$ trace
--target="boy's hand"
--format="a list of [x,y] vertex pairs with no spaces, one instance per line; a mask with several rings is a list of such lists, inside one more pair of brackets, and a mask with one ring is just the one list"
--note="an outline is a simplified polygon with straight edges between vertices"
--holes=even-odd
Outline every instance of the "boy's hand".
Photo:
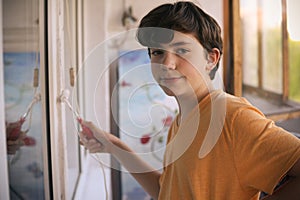
[[18,138],[13,140],[7,139],[7,153],[11,155],[16,153],[20,148],[21,147],[25,145],[24,141],[23,141],[26,137],[26,133],[22,131],[21,130],[19,134],[18,132]]
[[110,153],[111,146],[113,145],[112,140],[114,136],[113,135],[102,130],[98,128],[91,122],[80,120],[80,124],[82,128],[82,130],[79,135],[80,137],[80,144],[82,144],[85,148],[89,150],[90,153],[95,153],[99,152],[104,153]]
[[25,145],[23,139],[26,138],[26,132],[22,131],[21,129],[24,122],[23,120],[17,120],[19,121],[8,123],[6,123],[6,129],[7,147],[7,153],[10,154],[14,154],[19,150],[21,146]]
[[24,122],[24,120],[21,120],[21,119],[15,122],[7,123],[6,124],[6,132],[7,140],[9,140],[14,141],[19,139],[21,133],[22,133],[21,129]]
[[89,150],[90,153],[106,153],[106,151],[104,149],[104,145],[101,145],[103,144],[94,139],[86,139],[85,135],[81,132],[80,135],[80,144],[81,144],[88,150]]

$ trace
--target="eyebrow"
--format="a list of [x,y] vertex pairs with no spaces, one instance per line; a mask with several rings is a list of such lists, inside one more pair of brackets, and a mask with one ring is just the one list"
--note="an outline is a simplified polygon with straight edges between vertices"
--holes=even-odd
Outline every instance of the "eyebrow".
[[[184,45],[191,44],[190,42],[181,41],[179,42],[172,43],[167,46],[171,47],[175,47]],[[150,49],[153,49],[160,48],[163,46],[160,44],[156,47],[150,47]]]
[[186,42],[182,41],[181,42],[177,42],[169,44],[170,47],[179,46],[188,44],[192,44],[190,42]]

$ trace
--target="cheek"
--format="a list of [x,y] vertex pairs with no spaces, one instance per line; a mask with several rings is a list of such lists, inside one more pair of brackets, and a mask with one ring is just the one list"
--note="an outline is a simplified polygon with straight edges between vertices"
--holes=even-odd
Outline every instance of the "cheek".
[[194,58],[187,59],[182,62],[180,66],[181,66],[180,69],[178,67],[178,71],[181,71],[181,73],[189,77],[199,77],[199,75],[204,73],[205,72],[205,68],[206,64],[205,59],[199,58],[198,58],[192,57]]
[[191,59],[190,61],[191,65],[193,65],[196,70],[200,72],[198,73],[202,73],[205,72],[206,64],[207,66],[207,61],[204,57],[203,55],[199,55],[198,58]]
[[156,81],[158,81],[160,73],[159,67],[157,66],[151,66],[151,69],[152,75]]
[[209,77],[205,70],[205,64],[204,66],[202,60],[201,63],[198,62],[198,65],[192,65],[190,62],[185,64],[183,67],[178,68],[179,73],[180,73],[186,77],[187,82],[191,85],[195,86],[196,85],[202,84],[203,81],[207,79],[207,77]]
[[201,73],[197,69],[193,67],[193,68],[186,72],[185,77],[186,75],[187,79],[190,84],[194,84],[201,80],[202,78],[202,77]]

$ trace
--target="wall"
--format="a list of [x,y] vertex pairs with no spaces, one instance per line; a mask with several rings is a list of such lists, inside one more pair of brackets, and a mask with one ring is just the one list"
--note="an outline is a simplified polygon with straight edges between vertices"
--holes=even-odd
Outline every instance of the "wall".
[[[132,6],[133,14],[136,17],[140,20],[141,18],[153,8],[161,4],[166,3],[172,3],[177,1],[175,0],[152,0],[147,1],[125,0],[126,1],[118,0],[111,0],[107,7],[108,12],[107,17],[108,22],[108,27],[107,27],[109,35],[110,36],[116,32],[124,31],[121,21],[122,15],[124,8],[129,8],[127,7]],[[195,3],[198,4],[206,11],[210,14],[217,20],[221,27],[223,27],[223,0],[216,0],[212,2],[211,0],[194,0]]]

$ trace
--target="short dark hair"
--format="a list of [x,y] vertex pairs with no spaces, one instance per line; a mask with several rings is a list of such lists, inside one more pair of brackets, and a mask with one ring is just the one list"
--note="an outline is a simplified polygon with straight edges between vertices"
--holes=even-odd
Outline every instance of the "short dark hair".
[[[178,31],[184,33],[190,33],[194,35],[207,52],[211,52],[213,48],[217,48],[220,52],[220,55],[222,55],[223,43],[221,35],[221,29],[216,20],[205,12],[199,7],[192,2],[184,1],[180,1],[173,4],[169,4],[169,3],[161,5],[155,8],[142,18],[139,25],[139,29],[137,31],[137,38],[140,43],[145,46],[150,47],[158,43],[165,43],[170,42],[173,38],[173,31],[171,30]],[[219,65],[219,60],[217,66],[212,70],[210,74],[210,78],[213,79],[217,70]]]

